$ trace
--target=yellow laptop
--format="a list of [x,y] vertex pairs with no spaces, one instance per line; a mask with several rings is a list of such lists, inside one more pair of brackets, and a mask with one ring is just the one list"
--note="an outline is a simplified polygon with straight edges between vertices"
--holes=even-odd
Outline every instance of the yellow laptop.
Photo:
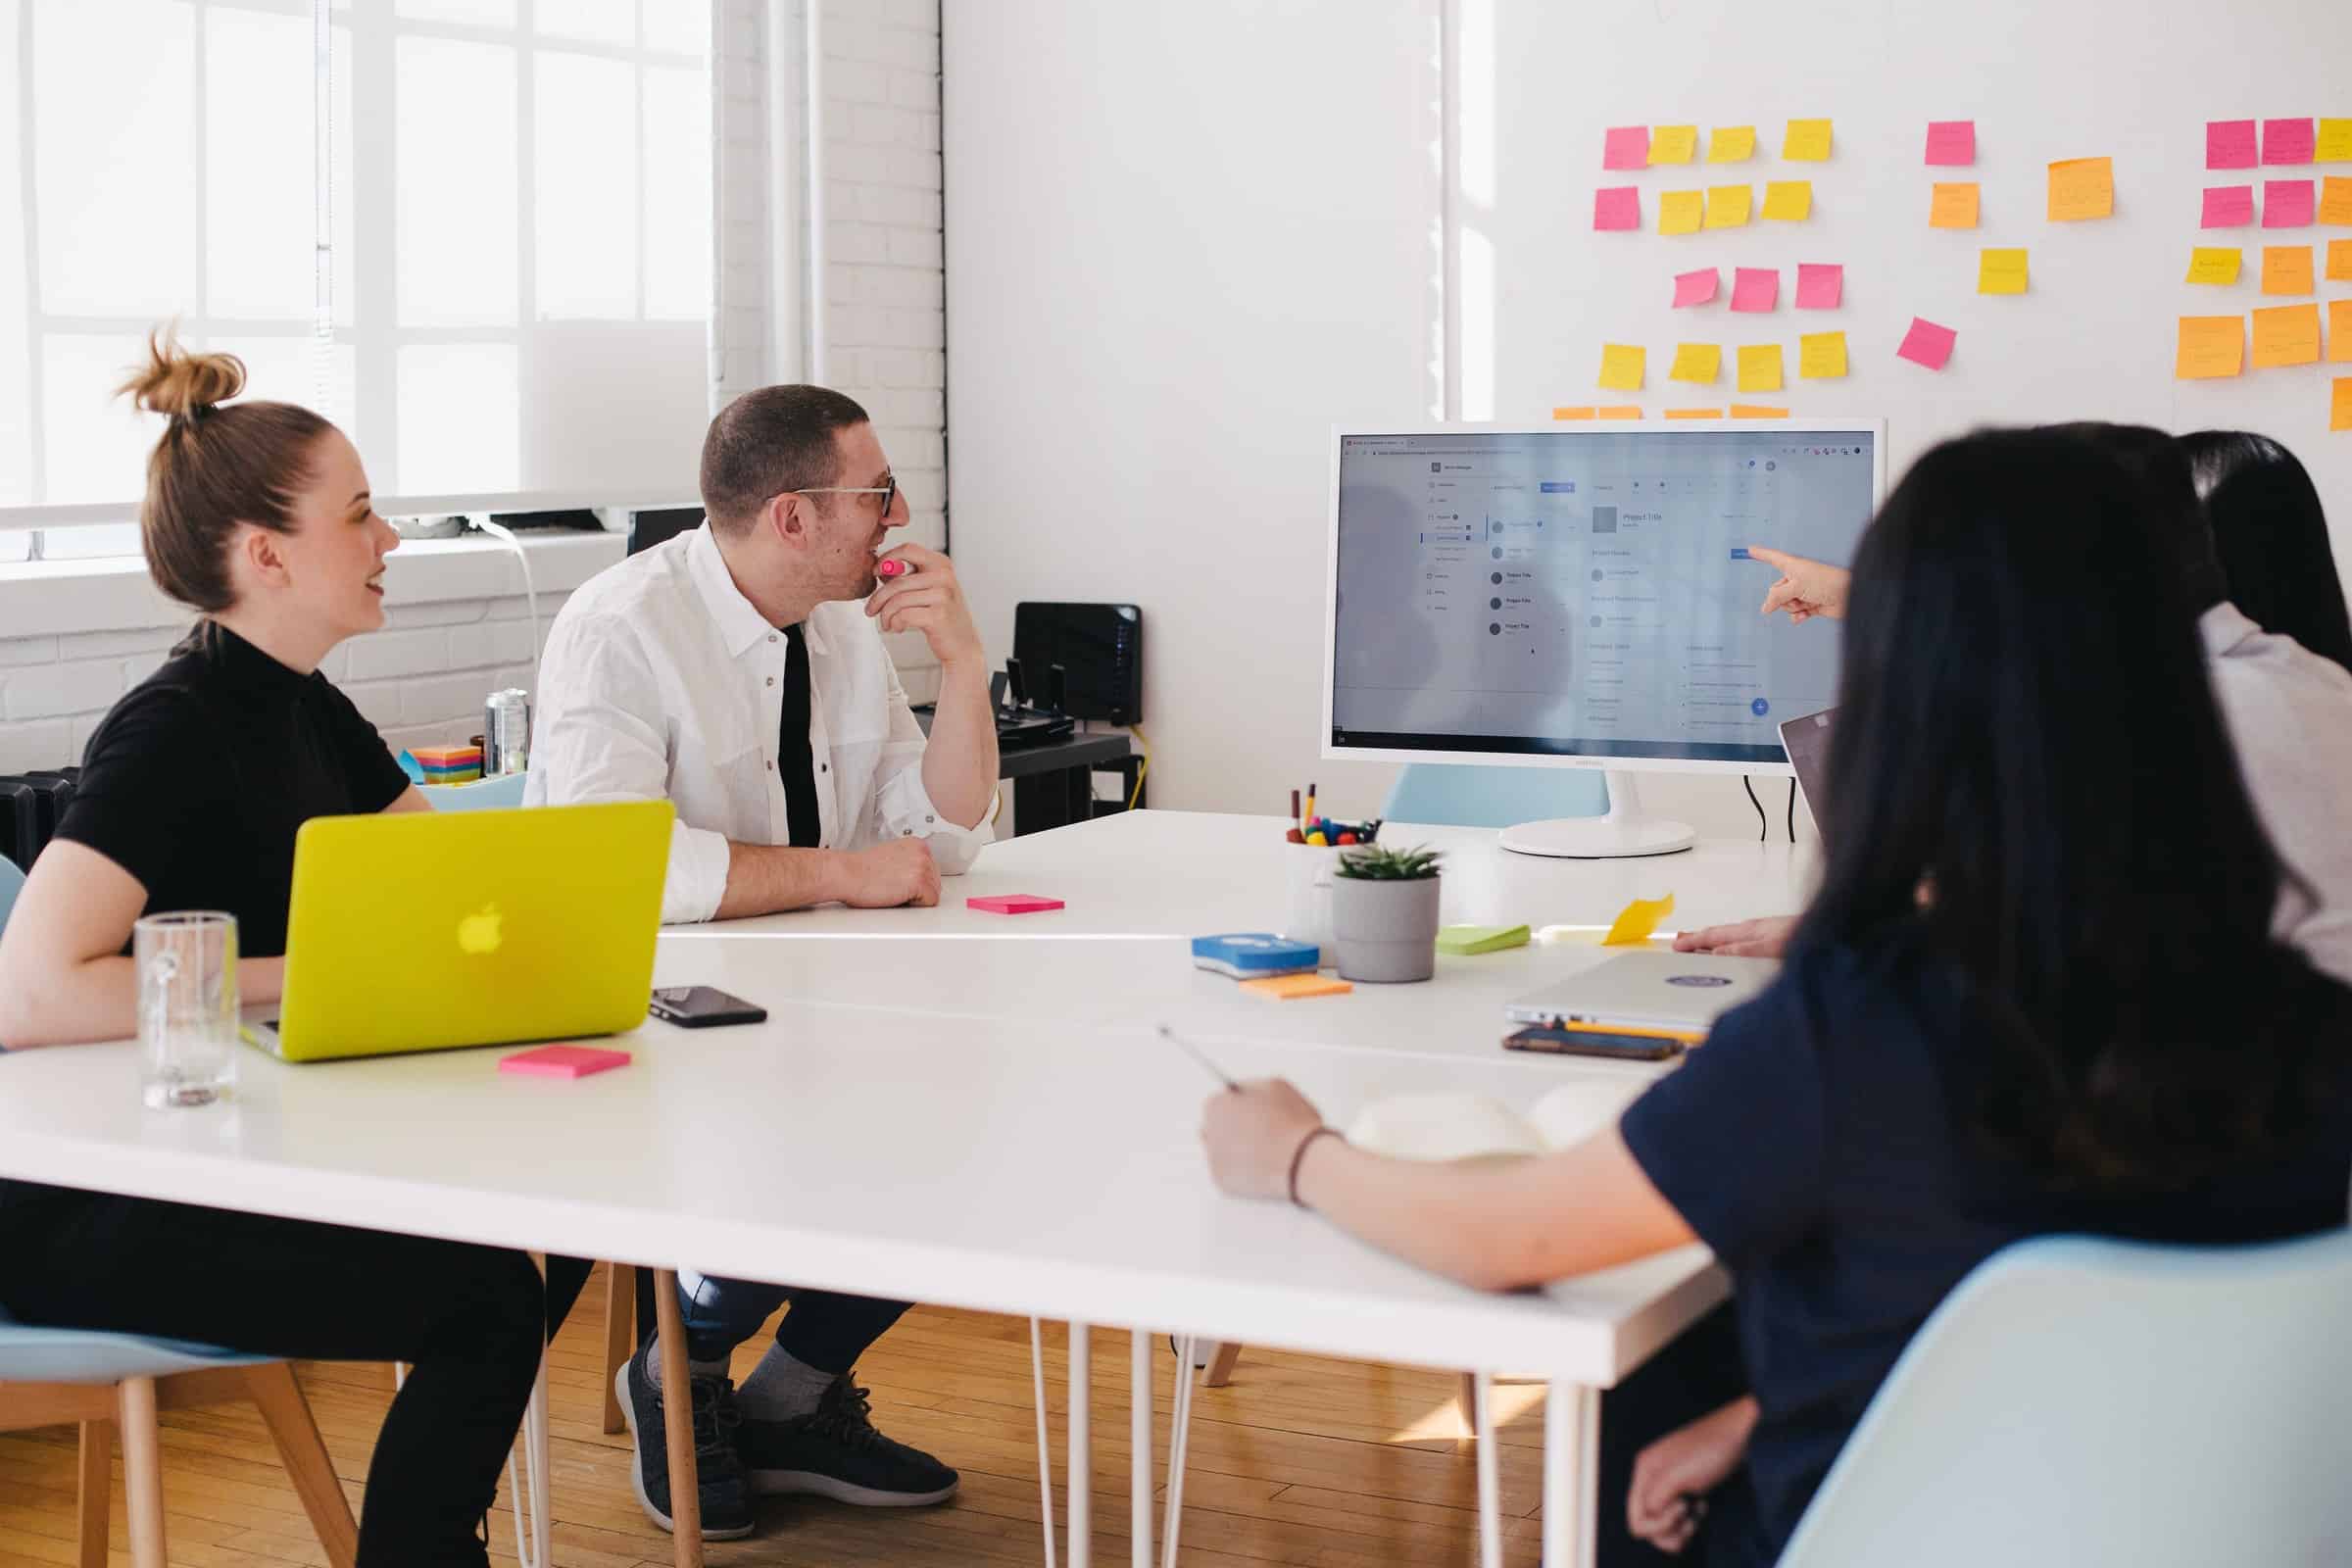
[[296,843],[283,997],[274,1021],[248,1026],[255,1044],[291,1062],[613,1034],[645,1021],[673,813],[668,801],[526,809],[318,817],[302,825]]

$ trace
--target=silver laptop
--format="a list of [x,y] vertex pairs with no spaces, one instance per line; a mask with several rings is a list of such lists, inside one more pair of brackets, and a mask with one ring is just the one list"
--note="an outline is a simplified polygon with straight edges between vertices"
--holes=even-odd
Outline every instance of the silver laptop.
[[1718,1016],[1760,993],[1779,974],[1779,961],[1643,949],[1628,952],[1549,987],[1515,1000],[1506,1005],[1506,1016],[1514,1022],[1551,1027],[1580,1026],[1670,1035],[1687,1040],[1703,1039]]
[[1826,774],[1831,724],[1837,710],[1833,709],[1788,720],[1778,728],[1816,830],[1827,840],[1828,826],[1823,814],[1824,796],[1822,787]]

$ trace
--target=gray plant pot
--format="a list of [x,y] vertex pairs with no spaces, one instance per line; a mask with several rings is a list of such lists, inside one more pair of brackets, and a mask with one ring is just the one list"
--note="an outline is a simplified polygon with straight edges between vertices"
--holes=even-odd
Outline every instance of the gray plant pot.
[[1332,922],[1334,957],[1339,975],[1347,980],[1379,983],[1425,981],[1434,976],[1436,937],[1440,926],[1440,879],[1436,876],[1409,880],[1376,880],[1335,876],[1332,885]]

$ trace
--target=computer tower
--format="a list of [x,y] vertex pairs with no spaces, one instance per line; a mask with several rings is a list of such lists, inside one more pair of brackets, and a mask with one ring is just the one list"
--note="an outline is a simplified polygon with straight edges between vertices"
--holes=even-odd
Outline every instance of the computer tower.
[[1064,711],[1072,717],[1131,726],[1141,720],[1142,632],[1140,610],[1135,605],[1037,602],[1016,605],[1013,655],[1028,673],[1033,691],[1041,690],[1051,667],[1058,664],[1064,670]]

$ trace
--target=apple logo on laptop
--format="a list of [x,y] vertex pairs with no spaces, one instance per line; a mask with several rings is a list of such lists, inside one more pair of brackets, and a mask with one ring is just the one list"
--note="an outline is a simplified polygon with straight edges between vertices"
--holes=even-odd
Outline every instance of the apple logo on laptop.
[[463,917],[458,925],[457,940],[461,951],[469,955],[486,955],[494,953],[502,946],[502,916],[496,905],[491,903],[476,912]]

